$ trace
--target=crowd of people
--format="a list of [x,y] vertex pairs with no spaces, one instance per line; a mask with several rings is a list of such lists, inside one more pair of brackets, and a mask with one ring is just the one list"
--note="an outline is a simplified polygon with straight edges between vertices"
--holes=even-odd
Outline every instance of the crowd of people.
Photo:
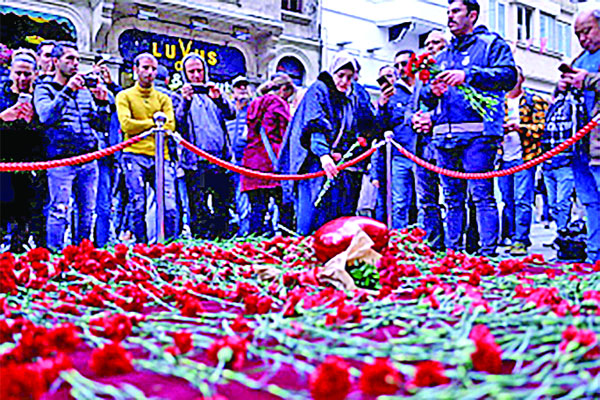
[[[437,174],[412,162],[394,148],[390,155],[380,147],[370,159],[343,170],[338,165],[356,156],[392,131],[394,141],[424,160],[453,171],[483,172],[514,167],[539,156],[580,129],[599,110],[600,10],[578,14],[574,30],[584,50],[570,65],[561,66],[562,76],[551,100],[525,88],[525,79],[506,41],[482,25],[476,25],[481,10],[476,0],[448,0],[448,27],[453,39],[448,42],[442,32],[431,31],[422,50],[434,58],[440,72],[428,80],[410,72],[416,58],[415,49],[400,49],[391,64],[380,68],[380,93],[373,97],[359,82],[360,64],[350,53],[338,52],[307,90],[298,90],[290,76],[278,72],[254,91],[248,79],[240,75],[224,86],[211,82],[208,67],[202,56],[191,52],[182,61],[183,86],[172,92],[168,87],[168,72],[151,53],[141,53],[132,61],[135,85],[124,89],[114,82],[104,58],[98,57],[90,74],[80,74],[78,47],[68,42],[41,42],[36,51],[21,49],[13,51],[9,72],[0,89],[0,127],[2,162],[60,159],[92,152],[154,129],[156,112],[166,115],[165,130],[177,132],[193,145],[221,159],[261,172],[299,174],[325,171],[325,177],[298,181],[281,181],[234,174],[183,148],[170,137],[165,148],[165,232],[168,239],[187,235],[208,239],[296,232],[305,236],[335,217],[366,213],[399,229],[415,223],[425,227],[432,248],[475,251],[484,256],[495,256],[499,245],[510,245],[510,255],[526,255],[531,242],[532,208],[541,177],[546,189],[550,215],[560,230],[569,224],[574,195],[583,206],[587,216],[587,256],[590,263],[600,260],[600,141],[598,130],[566,152],[535,168],[496,179],[501,198],[496,200],[493,179],[464,180]],[[1,227],[10,233],[11,251],[20,252],[31,242],[58,252],[69,238],[73,244],[90,237],[100,247],[117,240],[151,241],[155,235],[152,210],[155,166],[155,135],[151,134],[115,155],[87,163],[25,173],[2,173]],[[465,95],[465,86],[494,101],[489,104],[484,116]]]

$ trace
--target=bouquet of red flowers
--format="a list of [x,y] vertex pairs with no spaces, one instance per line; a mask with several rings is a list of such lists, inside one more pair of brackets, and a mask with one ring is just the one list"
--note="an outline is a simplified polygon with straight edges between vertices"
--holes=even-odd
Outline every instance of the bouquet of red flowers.
[[[426,84],[431,80],[434,80],[437,75],[442,72],[437,66],[436,61],[427,51],[419,56],[412,55],[405,69],[406,74],[412,78],[417,78]],[[498,98],[494,96],[485,96],[474,88],[465,84],[456,86],[456,88],[461,91],[472,107],[484,119],[490,121],[493,119],[493,112],[494,108],[499,102]]]

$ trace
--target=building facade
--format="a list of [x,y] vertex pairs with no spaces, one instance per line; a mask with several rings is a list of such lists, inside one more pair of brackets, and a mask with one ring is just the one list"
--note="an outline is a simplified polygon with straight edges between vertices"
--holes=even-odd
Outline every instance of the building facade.
[[131,61],[135,55],[145,51],[152,53],[171,72],[171,83],[173,87],[181,84],[181,59],[190,52],[196,52],[206,59],[211,80],[218,82],[227,82],[239,75],[246,75],[252,82],[262,82],[277,70],[289,73],[298,84],[303,85],[317,78],[321,62],[320,21],[321,10],[319,0],[164,0],[160,1],[134,0],[70,0],[64,1],[0,0],[0,15],[2,22],[2,41],[11,47],[32,47],[42,39],[75,40],[78,44],[84,63],[89,64],[98,53],[109,59],[109,63],[124,83],[131,79]]
[[[334,54],[343,49],[355,55],[362,65],[361,82],[373,90],[379,90],[375,84],[380,66],[392,63],[395,53],[402,49],[422,50],[426,36],[432,30],[445,30],[447,39],[451,37],[446,28],[448,0],[323,0],[323,34],[325,63]],[[559,76],[558,67],[562,61],[569,61],[581,51],[573,31],[573,24],[578,8],[577,2],[570,0],[480,0],[481,10],[478,24],[484,24],[507,40],[513,49],[517,63],[522,66],[527,79],[526,86],[543,94],[551,95]]]

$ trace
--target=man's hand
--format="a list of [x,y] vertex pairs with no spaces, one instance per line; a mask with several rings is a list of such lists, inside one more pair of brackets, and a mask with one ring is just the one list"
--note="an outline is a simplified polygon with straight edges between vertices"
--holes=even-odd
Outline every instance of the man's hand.
[[85,81],[82,75],[78,74],[74,74],[68,81],[66,85],[69,88],[74,91],[80,90],[84,87]]
[[103,64],[99,66],[98,67],[98,73],[106,85],[110,85],[112,82],[112,76],[111,78],[109,67]]
[[431,115],[430,113],[421,111],[414,114],[412,120],[413,128],[416,132],[421,133],[427,133],[432,129]]
[[95,88],[91,88],[89,89],[93,96],[98,100],[103,101],[107,101],[108,99],[108,91],[106,87],[102,84],[98,84]]
[[182,96],[185,100],[190,101],[192,100],[194,92],[193,87],[188,83],[187,83],[183,85],[181,89]]
[[381,89],[381,95],[377,103],[381,106],[383,106],[388,103],[390,98],[396,93],[394,86],[389,85],[391,86],[386,86]]
[[205,85],[209,88],[209,91],[208,96],[213,99],[217,99],[221,97],[222,95],[221,91],[213,82],[209,82]]
[[380,184],[379,180],[372,180],[371,184],[376,188],[378,189],[380,188]]
[[21,103],[20,112],[20,116],[18,117],[29,123],[32,121],[34,114],[34,108],[32,104],[28,102],[24,103]]
[[461,70],[448,70],[440,73],[437,78],[442,81],[451,86],[455,87],[461,85],[465,82],[466,78],[465,72]]
[[20,118],[22,105],[24,103],[17,103],[12,106],[4,110],[4,111],[0,113],[0,120],[7,122],[11,122],[16,120]]
[[431,87],[432,93],[437,97],[441,97],[448,89],[448,84],[438,79],[436,79],[436,80],[432,82]]
[[328,179],[332,179],[337,176],[339,172],[335,163],[333,159],[330,155],[325,155],[320,157],[320,161],[323,169],[325,172]]
[[[570,85],[576,88],[580,89],[583,87],[583,83],[588,73],[588,71],[581,69],[576,69],[574,73],[563,73],[559,82],[559,90],[564,90]],[[563,86],[567,86],[563,89],[560,88],[560,87],[562,81]]]

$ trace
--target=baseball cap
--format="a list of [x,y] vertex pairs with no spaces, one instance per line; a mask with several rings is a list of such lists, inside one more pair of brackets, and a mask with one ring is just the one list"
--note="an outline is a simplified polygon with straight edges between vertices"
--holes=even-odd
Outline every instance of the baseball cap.
[[246,77],[242,76],[238,76],[232,80],[232,87],[234,87],[244,84],[248,85],[249,83],[248,79]]

